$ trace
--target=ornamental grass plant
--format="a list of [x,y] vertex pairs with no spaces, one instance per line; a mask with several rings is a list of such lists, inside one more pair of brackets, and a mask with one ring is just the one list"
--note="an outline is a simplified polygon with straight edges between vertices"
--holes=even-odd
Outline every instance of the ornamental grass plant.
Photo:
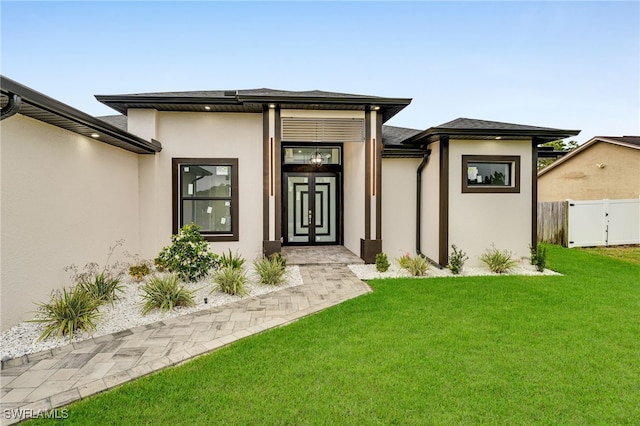
[[248,280],[246,273],[242,268],[235,268],[231,266],[223,266],[214,272],[213,276],[213,280],[216,285],[214,289],[228,294],[242,296],[248,293],[245,288]]
[[58,341],[62,336],[68,335],[71,340],[74,332],[80,330],[90,332],[96,329],[95,322],[100,316],[98,309],[101,303],[97,298],[82,287],[78,285],[71,289],[64,288],[52,293],[51,300],[47,303],[37,303],[38,307],[39,317],[28,322],[37,323],[45,323],[45,328],[38,340],[42,340],[54,335]]
[[184,285],[180,284],[178,274],[170,274],[170,275],[151,277],[147,283],[141,287],[143,302],[142,314],[146,314],[155,308],[165,311],[171,311],[176,307],[181,306],[188,307],[195,306],[195,291],[187,289]]
[[278,285],[283,283],[287,280],[286,267],[281,258],[272,256],[273,257],[264,257],[254,261],[254,269],[259,278],[260,283],[268,285]]

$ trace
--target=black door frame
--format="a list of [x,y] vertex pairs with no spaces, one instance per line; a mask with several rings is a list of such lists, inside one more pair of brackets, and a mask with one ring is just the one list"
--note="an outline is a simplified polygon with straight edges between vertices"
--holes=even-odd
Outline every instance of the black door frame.
[[[299,143],[282,144],[281,157],[281,189],[282,211],[281,217],[282,233],[282,244],[294,246],[327,245],[342,245],[344,238],[343,190],[342,167],[342,155],[343,149],[342,144],[330,144],[330,146],[340,146],[340,164],[326,164],[319,167],[308,164],[285,164],[284,159],[285,148],[290,148],[294,146],[316,146],[319,144]],[[315,183],[315,177],[336,177],[336,221],[336,242],[318,242],[314,241],[315,232],[311,232],[315,225],[315,217],[313,227],[310,228],[309,242],[288,242],[288,176],[309,176],[310,180],[310,190],[312,182]],[[309,198],[310,207],[315,213],[315,195]]]

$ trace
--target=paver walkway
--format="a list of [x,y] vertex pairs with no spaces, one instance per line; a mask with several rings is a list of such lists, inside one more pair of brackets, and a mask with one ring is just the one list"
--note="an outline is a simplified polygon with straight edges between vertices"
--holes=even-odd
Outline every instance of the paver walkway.
[[[343,264],[328,263],[319,265],[301,265],[302,285],[247,299],[237,302],[92,339],[5,362],[0,372],[2,424],[10,424],[30,416],[62,406],[170,366],[175,365],[215,350],[237,340],[293,321],[371,291],[370,287],[360,280]],[[339,256],[331,262],[346,260]]]

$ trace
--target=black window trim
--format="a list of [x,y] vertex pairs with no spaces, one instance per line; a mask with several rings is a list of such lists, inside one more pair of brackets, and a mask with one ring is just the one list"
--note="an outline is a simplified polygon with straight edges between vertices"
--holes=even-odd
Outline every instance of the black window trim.
[[238,201],[239,197],[238,190],[238,158],[172,158],[172,189],[173,211],[173,233],[176,234],[181,225],[181,221],[180,214],[182,202],[182,195],[180,189],[180,167],[184,165],[219,166],[229,166],[231,170],[231,233],[200,232],[205,240],[210,242],[229,241],[239,241],[239,231],[238,214],[239,210]]
[[[520,166],[521,156],[495,155],[462,155],[462,193],[520,193],[520,182],[521,164]],[[469,163],[488,163],[511,164],[512,183],[513,182],[511,186],[497,186],[485,185],[469,186],[467,180],[467,171]]]

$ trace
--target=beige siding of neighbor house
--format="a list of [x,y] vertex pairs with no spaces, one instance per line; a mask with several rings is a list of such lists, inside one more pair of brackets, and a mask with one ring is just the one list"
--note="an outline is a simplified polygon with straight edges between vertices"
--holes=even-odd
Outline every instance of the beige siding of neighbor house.
[[[469,257],[467,265],[471,266],[481,264],[479,257],[493,242],[496,248],[511,251],[517,258],[530,255],[528,247],[531,241],[531,232],[532,214],[531,207],[532,193],[532,143],[528,141],[518,141],[496,140],[492,141],[474,140],[451,140],[449,156],[450,161],[449,172],[449,250],[452,243],[467,253]],[[520,193],[462,193],[462,155],[505,155],[520,156]]]
[[89,261],[103,265],[107,258],[109,246],[124,238],[125,244],[114,255],[110,261],[124,260],[123,251],[138,252],[138,155],[18,114],[2,121],[0,125],[1,177],[1,305],[1,326],[4,331],[19,322],[34,318],[35,302],[48,302],[52,290],[73,285],[63,267],[73,264],[83,267]]
[[[140,230],[143,254],[147,257],[154,257],[162,247],[170,243],[173,205],[172,194],[172,158],[238,158],[238,175],[239,241],[211,242],[212,252],[221,253],[230,249],[250,260],[262,255],[262,236],[263,228],[262,207],[263,199],[262,176],[262,157],[263,131],[262,114],[224,113],[157,112],[149,110],[129,110],[129,131],[142,137],[160,140],[164,150],[152,157],[140,159],[140,177],[141,207]],[[156,135],[150,135],[155,129]]]
[[395,259],[408,252],[415,252],[416,229],[415,225],[416,219],[416,171],[421,159],[409,158],[387,158],[382,160],[382,249],[391,259]]
[[562,163],[542,174],[538,179],[538,201],[561,201],[566,199],[581,200],[620,199],[640,198],[640,149],[626,147],[605,142],[597,142]]

